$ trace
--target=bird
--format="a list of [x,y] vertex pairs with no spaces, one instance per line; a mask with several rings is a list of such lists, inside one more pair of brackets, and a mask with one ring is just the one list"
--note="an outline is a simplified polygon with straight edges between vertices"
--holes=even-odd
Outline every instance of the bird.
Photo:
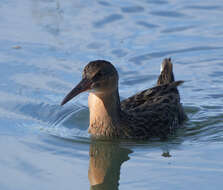
[[88,99],[89,115],[89,126],[88,131],[93,137],[97,137],[113,139],[146,139],[155,138],[166,139],[180,127],[187,118],[180,100],[180,95],[177,87],[185,81],[180,80],[175,82],[173,70],[173,65],[170,58],[165,58],[161,65],[161,71],[156,84],[154,87],[144,90],[122,101],[120,99],[118,87],[119,75],[114,65],[108,61],[104,60],[97,60],[89,62],[85,67],[82,73],[82,79],[66,96],[61,103],[61,107],[63,105],[82,92],[88,91],[89,93]]

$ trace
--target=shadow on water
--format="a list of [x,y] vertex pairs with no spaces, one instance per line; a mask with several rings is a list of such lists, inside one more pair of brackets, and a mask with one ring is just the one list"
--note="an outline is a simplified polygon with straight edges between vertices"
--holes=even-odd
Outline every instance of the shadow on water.
[[109,143],[93,142],[90,146],[89,154],[90,158],[89,163],[89,169],[88,173],[89,181],[91,186],[90,190],[117,190],[119,185],[120,174],[121,166],[125,161],[129,160],[129,156],[128,155],[133,152],[131,150],[127,148],[123,148],[117,143]]
[[139,159],[148,157],[148,155],[152,155],[154,150],[158,151],[158,158],[167,160],[174,155],[172,155],[171,151],[178,148],[182,141],[181,139],[176,139],[160,142],[162,141],[133,141],[129,140],[124,141],[116,140],[111,141],[95,139],[91,138],[88,142],[80,139],[80,141],[64,138],[57,136],[52,136],[41,139],[44,144],[29,143],[26,145],[34,149],[38,149],[39,152],[45,151],[49,151],[55,155],[62,156],[66,155],[66,157],[73,158],[77,158],[83,161],[85,165],[88,161],[88,166],[84,172],[88,173],[88,180],[90,184],[90,190],[119,190],[119,184],[126,180],[122,178],[122,174],[126,172],[128,164],[126,163],[133,159]]
[[124,180],[119,178],[122,172],[122,165],[127,162],[135,156],[129,156],[136,153],[134,152],[139,150],[143,152],[140,154],[147,154],[153,149],[159,150],[159,154],[163,159],[172,157],[171,153],[172,149],[176,149],[182,144],[183,140],[179,138],[174,138],[167,141],[151,140],[153,141],[133,141],[129,140],[115,141],[104,141],[92,139],[91,140],[89,152],[89,165],[88,176],[91,187],[89,188],[92,190],[119,190],[120,179],[122,181]]

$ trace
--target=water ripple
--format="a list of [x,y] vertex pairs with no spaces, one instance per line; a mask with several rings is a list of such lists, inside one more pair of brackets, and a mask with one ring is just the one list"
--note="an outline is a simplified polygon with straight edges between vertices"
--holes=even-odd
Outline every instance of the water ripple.
[[135,6],[129,7],[131,6],[127,7],[123,7],[121,8],[122,12],[127,13],[139,13],[144,11],[144,8],[139,6]]
[[211,10],[215,11],[218,10],[222,10],[223,8],[222,6],[208,5],[193,5],[189,6],[185,6],[186,9],[190,9],[201,10]]
[[[222,101],[223,81],[222,46],[223,42],[222,17],[223,6],[221,0],[203,1],[144,0],[140,1],[90,1],[25,0],[21,2],[14,0],[5,0],[0,5],[0,97],[0,146],[2,153],[0,160],[0,189],[26,189],[30,186],[34,189],[57,189],[61,187],[65,189],[71,189],[76,186],[80,189],[89,189],[88,172],[96,162],[92,161],[92,155],[88,148],[95,149],[97,153],[100,167],[95,167],[97,180],[105,171],[108,188],[101,189],[147,189],[160,189],[164,187],[168,189],[190,189],[193,182],[195,189],[222,189],[222,174],[223,110]],[[79,81],[84,65],[94,59],[106,59],[114,63],[120,74],[120,95],[126,97],[155,84],[162,59],[170,55],[173,60],[175,76],[176,80],[186,80],[185,84],[179,88],[183,105],[188,116],[187,122],[178,130],[174,136],[165,141],[158,139],[153,139],[146,141],[117,140],[111,141],[91,138],[87,131],[89,123],[89,110],[80,104],[87,105],[87,94],[78,97],[70,103],[62,107],[58,105],[65,94]],[[100,184],[89,188],[101,188]],[[112,188],[111,181],[117,186]],[[154,59],[150,63],[146,63],[149,59]],[[118,144],[126,149],[119,148]]]
[[138,21],[135,23],[141,26],[143,26],[150,29],[151,28],[153,28],[160,27],[156,24],[152,24],[145,21]]
[[168,56],[174,54],[190,52],[201,51],[215,50],[219,49],[223,49],[223,47],[206,46],[201,46],[199,47],[194,47],[182,49],[166,51],[162,52],[156,52],[144,54],[139,56],[135,56],[135,57],[129,59],[129,61],[136,63],[137,63],[141,64],[143,61],[148,60],[154,58]]
[[168,33],[179,32],[184,31],[195,28],[195,26],[183,26],[179,27],[173,27],[165,29],[160,32],[164,33]]
[[150,4],[160,4],[158,5],[168,4],[168,1],[164,0],[147,0],[146,2]]
[[150,14],[153,15],[157,16],[166,17],[177,19],[179,19],[186,16],[185,14],[175,11],[151,11]]
[[98,27],[100,28],[106,25],[117,21],[123,19],[123,16],[119,14],[114,14],[110,15],[106,17],[101,20],[94,23],[94,27],[98,28]]

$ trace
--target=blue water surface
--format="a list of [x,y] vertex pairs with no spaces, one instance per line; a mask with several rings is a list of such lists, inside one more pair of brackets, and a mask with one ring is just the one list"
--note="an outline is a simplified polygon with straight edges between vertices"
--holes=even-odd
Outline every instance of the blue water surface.
[[[138,1],[72,0],[68,1],[56,0],[2,0],[0,4],[0,145],[1,152],[0,161],[0,189],[4,190],[95,189],[105,190],[124,189],[132,190],[191,189],[215,190],[223,188],[223,161],[223,49],[223,0],[178,0],[142,0]],[[97,59],[105,59],[111,61],[117,68],[120,80],[119,84],[121,97],[125,98],[139,91],[154,86],[157,79],[162,60],[167,57],[171,57],[174,65],[175,79],[186,81],[180,88],[181,98],[189,119],[185,124],[183,129],[179,130],[175,136],[167,141],[152,140],[148,141],[123,141],[125,142],[92,140],[87,132],[88,122],[87,93],[82,94],[63,107],[59,106],[61,101],[67,92],[80,81],[82,68],[90,61]]]

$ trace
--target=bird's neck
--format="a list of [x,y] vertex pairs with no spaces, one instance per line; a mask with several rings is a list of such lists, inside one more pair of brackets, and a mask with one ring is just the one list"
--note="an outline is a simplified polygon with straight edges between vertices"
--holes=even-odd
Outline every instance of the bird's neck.
[[117,129],[116,129],[120,118],[119,113],[120,115],[120,100],[118,90],[117,88],[116,90],[108,92],[100,93],[95,93],[91,92],[89,95],[88,102],[90,113],[90,121],[89,132],[94,135],[113,136]]

